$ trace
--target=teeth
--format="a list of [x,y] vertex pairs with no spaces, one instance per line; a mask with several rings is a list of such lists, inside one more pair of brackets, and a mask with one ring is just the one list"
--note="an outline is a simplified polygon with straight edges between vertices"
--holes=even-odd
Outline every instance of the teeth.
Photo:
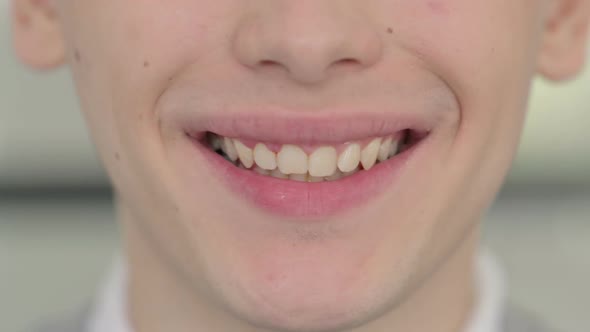
[[362,149],[360,143],[347,143],[342,146],[341,152],[338,156],[337,147],[329,146],[321,146],[308,156],[301,146],[290,144],[283,145],[278,153],[271,150],[263,143],[259,143],[252,149],[247,146],[239,140],[214,135],[208,138],[211,147],[216,150],[221,149],[228,159],[243,169],[249,169],[259,174],[272,177],[303,182],[313,182],[332,181],[353,175],[362,170],[369,170],[378,162],[383,162],[400,153],[400,148],[402,144],[402,140],[386,137],[373,139]]
[[277,155],[277,159],[278,167],[282,173],[287,174],[304,174],[308,172],[308,158],[306,153],[302,149],[297,146],[293,145],[284,145],[280,151]]
[[289,174],[289,179],[292,180],[302,182],[307,182],[308,175],[306,174],[291,174],[290,176]]
[[289,176],[283,173],[278,169],[276,169],[270,172],[270,176],[281,179],[288,179],[289,177]]
[[253,153],[252,149],[251,149],[238,140],[234,140],[235,147],[237,151],[240,160],[243,165],[247,168],[251,168],[254,164]]
[[222,140],[219,136],[215,135],[209,138],[209,139],[211,146],[214,151],[216,151],[222,148]]
[[230,138],[225,137],[223,140],[223,143],[221,148],[222,150],[228,157],[232,162],[235,162],[238,158],[238,154],[237,152],[234,144]]
[[398,141],[392,141],[392,143],[390,147],[389,156],[390,157],[395,156],[399,151],[399,146],[400,142]]
[[255,166],[254,169],[255,172],[262,175],[269,175],[270,173],[270,171],[264,169],[257,166]]
[[361,153],[361,149],[359,144],[354,143],[348,145],[344,151],[343,151],[338,159],[338,168],[343,172],[349,172],[357,168],[360,160]]
[[356,174],[359,170],[360,172],[360,167],[359,169],[358,167],[353,170],[352,171],[343,173],[343,177],[345,177],[350,176]]
[[375,165],[379,151],[381,143],[381,138],[377,138],[372,141],[362,150],[361,155],[361,163],[366,171],[370,169]]
[[332,175],[336,171],[337,167],[337,160],[338,156],[335,148],[330,146],[319,148],[313,152],[309,158],[309,175],[317,177],[324,177]]
[[258,143],[255,147],[253,152],[254,160],[259,167],[266,170],[273,170],[277,168],[277,163],[276,154],[268,149],[265,144]]
[[308,176],[308,182],[314,182],[312,183],[320,182],[324,181],[324,178],[322,177]]
[[334,181],[339,179],[343,177],[345,175],[340,171],[338,170],[331,175],[327,177],[325,177],[325,180],[330,181]]
[[378,159],[381,163],[389,158],[392,143],[392,139],[391,137],[386,139],[381,143],[378,154]]

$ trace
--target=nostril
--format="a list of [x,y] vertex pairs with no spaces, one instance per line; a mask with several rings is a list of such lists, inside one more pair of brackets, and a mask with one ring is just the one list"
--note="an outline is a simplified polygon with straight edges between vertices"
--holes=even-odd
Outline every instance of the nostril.
[[258,64],[259,69],[270,72],[275,71],[285,71],[289,72],[289,68],[285,66],[280,62],[268,59],[264,60],[261,60]]
[[360,70],[361,65],[360,67],[361,62],[358,61],[358,59],[352,58],[344,58],[342,59],[337,61],[332,64],[331,67],[336,67],[332,69],[335,69],[346,70],[346,71],[357,68],[358,66]]
[[275,61],[271,60],[262,60],[261,62],[260,60],[260,65],[263,66],[269,66],[275,65],[279,64]]
[[360,63],[356,60],[352,58],[345,58],[347,59],[343,59],[339,61],[338,62],[338,63],[347,64],[356,64]]

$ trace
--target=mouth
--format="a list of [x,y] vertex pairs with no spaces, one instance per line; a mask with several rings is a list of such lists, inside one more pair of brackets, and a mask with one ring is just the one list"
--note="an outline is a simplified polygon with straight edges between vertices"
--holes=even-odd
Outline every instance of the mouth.
[[370,138],[338,144],[324,145],[315,145],[281,144],[227,137],[208,131],[200,143],[236,167],[264,176],[285,180],[316,183],[330,181],[335,181],[352,176],[360,172],[370,171],[374,166],[385,162],[410,149],[422,139],[425,135],[406,129],[387,136]]
[[434,126],[432,122],[392,121],[381,119],[348,118],[339,120],[332,118],[327,121],[315,119],[289,119],[274,116],[246,121],[236,117],[200,122],[200,128],[184,130],[186,138],[206,161],[212,174],[240,200],[245,200],[263,212],[297,221],[321,221],[361,206],[397,183],[408,163],[417,153],[428,139]]

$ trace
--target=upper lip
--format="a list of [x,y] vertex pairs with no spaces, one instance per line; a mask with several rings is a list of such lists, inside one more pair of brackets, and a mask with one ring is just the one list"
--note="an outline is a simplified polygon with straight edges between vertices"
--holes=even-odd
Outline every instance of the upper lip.
[[404,130],[410,130],[422,136],[431,132],[440,122],[440,117],[432,114],[428,116],[424,113],[401,112],[384,110],[380,111],[375,111],[356,109],[352,110],[338,109],[313,112],[305,112],[281,109],[270,109],[262,110],[260,108],[252,111],[242,111],[227,112],[220,114],[202,114],[190,113],[182,123],[185,133],[193,137],[199,138],[209,131],[221,136],[281,144],[334,144],[358,140],[370,137],[379,137],[391,135]]

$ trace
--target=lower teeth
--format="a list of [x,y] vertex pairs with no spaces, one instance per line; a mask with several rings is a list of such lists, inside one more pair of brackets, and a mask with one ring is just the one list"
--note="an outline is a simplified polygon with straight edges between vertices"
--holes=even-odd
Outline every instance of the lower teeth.
[[[344,173],[338,170],[330,176],[324,177],[317,177],[313,176],[308,173],[304,174],[295,174],[287,175],[281,172],[277,169],[270,171],[260,169],[255,165],[249,168],[245,167],[239,160],[235,161],[231,161],[229,157],[222,152],[216,151],[219,154],[225,158],[229,162],[240,169],[247,170],[254,172],[260,175],[265,176],[273,177],[278,179],[282,179],[301,182],[315,182],[334,181],[351,176],[359,172],[364,170],[361,165],[352,171]],[[377,165],[382,162],[377,161]]]

